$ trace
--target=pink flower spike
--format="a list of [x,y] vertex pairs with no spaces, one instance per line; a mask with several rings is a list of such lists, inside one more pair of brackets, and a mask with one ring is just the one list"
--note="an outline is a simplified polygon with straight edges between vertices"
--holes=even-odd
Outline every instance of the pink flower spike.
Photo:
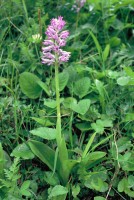
[[57,58],[59,60],[59,64],[63,62],[67,62],[69,60],[70,54],[71,53],[62,50],[61,47],[65,46],[66,44],[66,39],[68,38],[69,34],[69,33],[66,29],[65,31],[61,30],[63,29],[66,23],[63,19],[63,17],[59,16],[58,18],[54,18],[51,20],[51,24],[48,27],[45,33],[46,33],[47,36],[46,41],[45,39],[43,43],[44,47],[42,49],[43,54],[42,59],[42,63],[45,64],[50,65],[55,63]]

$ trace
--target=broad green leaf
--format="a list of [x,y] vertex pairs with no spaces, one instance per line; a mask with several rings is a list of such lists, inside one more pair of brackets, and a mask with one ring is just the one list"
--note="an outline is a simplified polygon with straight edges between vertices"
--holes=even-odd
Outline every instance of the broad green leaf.
[[129,67],[125,67],[124,69],[127,75],[134,79],[134,71],[131,71],[133,70]]
[[25,196],[28,197],[32,196],[32,193],[28,190],[20,190],[20,193]]
[[108,76],[112,79],[116,79],[119,75],[119,72],[110,70],[107,71]]
[[[63,200],[65,199],[68,192],[68,189],[67,188],[60,185],[56,185],[53,189],[52,187],[51,193],[50,191],[49,198],[47,199],[53,199],[53,197],[59,197],[60,200],[60,197],[58,196],[63,196]],[[58,200],[58,198],[56,199]]]
[[134,187],[134,176],[133,175],[129,175],[131,176],[128,176],[128,183],[130,188]]
[[66,164],[65,164],[68,160],[68,151],[66,145],[66,143],[64,137],[63,137],[61,141],[59,148],[58,146],[59,154],[59,159],[61,164],[61,168],[62,170],[60,172],[61,177],[64,184],[66,184],[68,180],[70,171],[68,171],[70,170],[66,168]]
[[96,87],[98,91],[101,96],[104,96],[104,86],[102,82],[96,79],[95,82]]
[[124,120],[122,120],[126,122],[133,121],[134,121],[134,113],[127,113]]
[[96,123],[92,123],[91,126],[95,131],[97,133],[98,133],[102,134],[104,131],[104,126],[102,124],[98,124],[96,121]]
[[[125,150],[129,149],[132,145],[130,139],[127,137],[122,137],[118,139],[117,142],[118,152],[120,153],[125,152]],[[116,148],[116,147],[115,146],[115,148]],[[115,150],[116,152],[116,149]]]
[[64,99],[63,104],[65,108],[70,108],[71,110],[71,105],[76,104],[77,104],[77,100],[75,98],[71,97],[68,97]]
[[97,151],[89,153],[88,153],[86,157],[84,158],[88,160],[86,161],[90,161],[97,160],[104,157],[106,154],[105,152]]
[[105,126],[106,128],[109,127],[113,127],[113,125],[112,120],[106,119],[102,120],[97,120],[96,123],[92,123],[91,126],[95,131],[96,132],[102,134],[104,131]]
[[108,189],[108,184],[102,180],[102,179],[98,177],[99,178],[91,179],[87,180],[85,183],[85,185],[87,188],[94,189],[97,191],[102,192],[106,192]]
[[[49,167],[52,171],[54,170],[55,152],[55,151],[50,148],[50,147],[45,144],[44,143],[33,140],[30,140],[28,143],[31,149],[36,156]],[[64,141],[61,146],[61,147],[60,152],[60,156],[58,156],[56,166],[56,170],[60,179],[61,182],[65,185],[67,184],[69,176],[73,166],[78,163],[75,161],[67,160],[68,155],[67,154],[67,149],[65,149],[64,145]],[[63,152],[61,152],[62,151],[62,147],[64,147]],[[63,156],[65,156],[65,158],[63,161]]]
[[56,100],[50,99],[45,99],[44,104],[46,106],[50,108],[56,108],[57,105]]
[[69,160],[65,160],[63,164],[62,162],[62,173],[60,173],[62,176],[63,183],[66,185],[68,181],[69,177],[69,175],[70,175],[73,168],[73,167],[79,163],[80,163],[80,160],[75,160],[67,159]]
[[134,157],[134,153],[126,152],[123,157],[122,164],[121,162],[122,169],[125,171],[127,171],[130,172],[128,171],[133,172],[134,170],[134,160],[133,162]]
[[41,142],[35,141],[36,140],[32,140],[28,141],[28,143],[31,149],[36,156],[43,162],[52,170],[53,170],[54,164],[55,154],[54,150],[53,150],[47,145]]
[[39,86],[43,89],[48,96],[50,96],[51,93],[47,85],[45,84],[47,83],[45,83],[40,80],[37,81],[37,82]]
[[125,193],[130,197],[134,198],[134,191],[130,190],[132,189],[126,188]]
[[105,152],[98,152],[100,151],[96,152],[98,151],[90,153],[89,153],[83,158],[81,162],[85,167],[87,170],[93,165],[96,163],[98,163],[98,161],[101,161],[103,157],[104,158],[106,154]]
[[22,92],[27,96],[32,99],[35,99],[39,97],[41,93],[42,89],[38,84],[38,83],[40,80],[37,76],[29,72],[25,72],[21,74],[20,77],[19,81]]
[[96,185],[96,182],[92,181],[94,182],[91,182],[92,187],[96,190],[102,192],[106,192],[108,189],[108,184],[105,182],[101,180],[103,179],[98,178],[98,181]]
[[40,127],[38,128],[30,131],[30,133],[32,133],[34,135],[38,136],[44,139],[51,140],[55,139],[56,137],[56,129],[44,127]]
[[[69,66],[69,67],[65,69],[69,75],[69,79],[67,84],[68,85],[66,86],[70,88],[72,85],[73,87],[73,85],[76,80],[78,76],[78,75],[77,71],[74,66]],[[74,64],[74,63],[73,62],[73,64]]]
[[36,121],[36,122],[46,127],[55,125],[55,123],[50,121],[51,120],[46,117],[42,118],[44,117],[40,118],[42,117],[38,118],[36,117],[32,117],[30,118]]
[[59,148],[59,157],[62,163],[64,160],[68,160],[68,153],[65,140],[64,137],[64,135],[61,140],[61,142]]
[[[66,71],[59,73],[59,91],[62,91],[64,89],[68,82],[69,76],[68,72]],[[52,87],[54,91],[55,89],[55,77],[52,81]]]
[[4,156],[5,162],[4,167],[5,169],[9,169],[11,167],[12,163],[11,158],[7,153],[7,152],[4,151]]
[[110,46],[111,45],[107,44],[102,54],[103,61],[105,62],[107,60],[110,50]]
[[129,166],[129,159],[131,159],[132,153],[130,152],[125,152],[125,154],[124,155],[120,154],[119,153],[118,159],[119,157],[119,161],[122,165],[122,168],[124,168],[128,166]]
[[97,120],[97,121],[99,125],[99,121],[104,127],[108,128],[106,127],[113,127],[113,123],[112,120],[108,119],[103,119],[101,120]]
[[34,157],[34,155],[28,146],[28,145],[25,144],[25,143],[21,143],[23,144],[20,144],[12,151],[11,156],[20,157],[18,158],[27,159],[33,159]]
[[54,175],[52,171],[47,171],[45,172],[44,173],[44,179],[49,185],[54,186],[59,185],[59,183],[60,183],[57,175],[56,174],[55,172]]
[[29,188],[31,182],[32,181],[28,180],[24,182],[23,183],[20,189],[21,190],[25,190]]
[[105,200],[105,198],[100,196],[96,196],[95,198],[94,196],[94,200]]
[[112,26],[115,28],[113,29],[116,29],[120,31],[124,29],[124,23],[120,20],[116,18]]
[[80,97],[78,98],[82,98],[89,93],[89,89],[91,85],[90,79],[88,77],[84,77],[80,79],[75,82],[73,90],[74,90],[74,94],[78,96]]
[[127,77],[123,76],[125,77],[121,77],[117,79],[117,81],[118,85],[123,86],[127,85],[129,83],[130,79],[131,78]]
[[[50,99],[45,99],[44,101],[44,105],[51,108],[56,108],[57,105],[56,100]],[[64,98],[60,98],[60,103],[63,102]]]
[[73,185],[72,188],[72,195],[75,199],[77,196],[80,192],[80,187],[77,183],[77,185]]
[[86,131],[91,129],[91,124],[88,122],[84,122],[82,123],[78,123],[74,125],[78,128],[78,129],[82,131]]
[[111,47],[115,47],[120,45],[121,41],[121,39],[117,37],[111,37],[109,41]]
[[88,99],[82,99],[84,100],[80,100],[77,104],[77,101],[73,101],[70,106],[71,109],[77,113],[82,114],[80,115],[84,115],[88,110],[90,106],[90,100]]
[[118,186],[118,190],[119,192],[123,192],[127,186],[128,185],[127,182],[127,178],[124,178],[119,182]]

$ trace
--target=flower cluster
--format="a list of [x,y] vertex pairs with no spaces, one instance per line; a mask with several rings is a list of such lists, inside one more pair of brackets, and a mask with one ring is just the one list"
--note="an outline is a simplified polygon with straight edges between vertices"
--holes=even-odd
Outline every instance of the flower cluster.
[[80,10],[84,5],[86,1],[87,0],[75,0],[74,4],[72,8],[74,10],[75,8],[76,12],[77,12],[81,11]]
[[67,30],[63,31],[63,29],[66,23],[63,19],[64,18],[60,16],[60,17],[51,19],[51,22],[46,31],[47,39],[43,41],[44,46],[42,49],[43,54],[42,59],[42,63],[44,64],[51,65],[56,62],[60,63],[69,61],[70,53],[62,50],[61,47],[65,46],[66,44],[66,39],[68,38],[69,34],[69,33]]
[[42,37],[40,34],[35,34],[37,35],[32,35],[32,42],[35,43],[39,43],[41,41]]

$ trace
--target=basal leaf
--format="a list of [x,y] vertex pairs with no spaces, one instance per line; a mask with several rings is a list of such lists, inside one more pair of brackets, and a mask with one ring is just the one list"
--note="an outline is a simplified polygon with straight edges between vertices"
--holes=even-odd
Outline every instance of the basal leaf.
[[[50,108],[56,108],[57,105],[56,100],[50,99],[45,99],[44,101],[44,105]],[[64,98],[60,98],[60,102],[63,102]]]
[[77,100],[75,98],[71,97],[68,97],[64,99],[63,104],[65,108],[70,108],[71,110],[71,107],[73,104],[77,104]]
[[43,126],[45,126],[46,127],[55,125],[55,123],[50,121],[49,116],[48,118],[46,117],[42,118],[44,117],[36,118],[38,117],[31,117],[31,119],[32,119]]
[[31,181],[29,180],[25,181],[24,181],[20,189],[23,190],[25,190],[29,188]]
[[110,51],[110,46],[111,45],[107,44],[102,54],[103,59],[104,63],[107,59]]
[[56,137],[56,129],[44,127],[40,127],[36,129],[30,131],[32,134],[40,137],[44,139],[51,140],[55,139]]
[[21,74],[20,77],[19,81],[22,92],[27,96],[32,99],[35,99],[39,97],[41,93],[42,89],[38,84],[38,83],[40,80],[37,76],[29,72],[25,72]]
[[54,173],[54,175],[52,171],[45,171],[44,174],[44,181],[48,183],[49,185],[54,186],[59,185],[60,182],[59,181],[58,177],[56,173]]
[[37,82],[39,86],[43,89],[48,96],[50,96],[51,93],[47,85],[45,84],[47,83],[45,83],[40,80],[37,81]]
[[123,192],[128,185],[127,183],[127,179],[125,178],[124,178],[119,182],[118,186],[118,190],[119,192]]
[[56,200],[60,199],[60,197],[61,196],[63,197],[61,199],[64,200],[65,200],[66,196],[68,192],[68,189],[67,188],[60,185],[56,185],[53,189],[52,187],[51,193],[50,191],[49,198],[47,199],[53,199],[53,197],[57,197],[59,198],[56,198]]
[[[65,71],[60,73],[59,74],[59,90],[62,91],[64,89],[68,82],[69,76],[69,75],[67,71]],[[55,89],[55,79],[53,79],[52,82],[52,87],[54,91]]]
[[71,109],[77,113],[82,114],[80,115],[84,115],[88,110],[90,106],[90,100],[88,99],[82,99],[84,100],[80,100],[77,104],[77,101],[73,101],[71,105],[70,106]]
[[73,87],[75,95],[79,96],[79,98],[83,98],[84,96],[88,94],[91,83],[89,78],[87,77],[83,77],[85,78],[82,78],[76,81],[74,85],[74,89]]
[[34,157],[34,155],[28,146],[29,145],[24,144],[26,143],[21,143],[23,144],[20,144],[12,151],[11,156],[13,156],[25,159],[33,159]]
[[105,198],[100,196],[96,196],[95,198],[94,196],[94,200],[105,200]]
[[127,85],[129,83],[130,79],[131,78],[127,77],[123,76],[125,77],[121,77],[117,79],[117,81],[118,85],[123,86]]
[[29,143],[28,144],[35,155],[43,162],[52,170],[53,170],[54,164],[55,154],[54,150],[53,150],[47,145],[41,142],[35,141],[36,140],[31,140],[27,142]]
[[76,198],[80,191],[80,187],[77,183],[77,185],[74,185],[72,188],[72,194],[74,198]]

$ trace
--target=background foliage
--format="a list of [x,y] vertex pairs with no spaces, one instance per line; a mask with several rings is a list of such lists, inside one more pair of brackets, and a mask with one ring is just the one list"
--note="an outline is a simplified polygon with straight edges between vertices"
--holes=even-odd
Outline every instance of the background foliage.
[[[56,1],[38,0],[37,1],[31,0],[1,0],[0,3],[0,53],[0,139],[1,143],[0,150],[0,198],[6,200],[10,199],[14,200],[21,199],[66,199],[92,199],[96,200],[111,199],[133,199],[134,195],[134,150],[133,146],[134,132],[134,72],[133,68],[134,64],[134,0],[87,0],[85,4],[81,9],[79,13],[72,9],[74,1],[68,1],[60,0]],[[41,51],[42,41],[38,40],[34,41],[32,35],[39,34],[45,39],[45,30],[51,19],[61,15],[67,22],[66,28],[70,31],[70,36],[67,43],[66,50],[71,52],[71,58],[68,63],[60,66],[60,72],[59,76],[60,82],[62,121],[62,132],[64,133],[70,157],[75,160],[79,160],[84,154],[84,158],[80,165],[76,165],[72,171],[68,182],[68,186],[65,186],[54,171],[49,171],[48,167],[42,163],[50,162],[40,156],[29,141],[34,141],[50,145],[56,153],[55,133],[56,115],[54,68],[41,64]],[[49,157],[53,156],[46,146],[42,146],[41,153],[46,148]],[[89,155],[87,153],[90,148]],[[89,147],[86,153],[87,146]],[[36,157],[37,155],[41,161]]]

